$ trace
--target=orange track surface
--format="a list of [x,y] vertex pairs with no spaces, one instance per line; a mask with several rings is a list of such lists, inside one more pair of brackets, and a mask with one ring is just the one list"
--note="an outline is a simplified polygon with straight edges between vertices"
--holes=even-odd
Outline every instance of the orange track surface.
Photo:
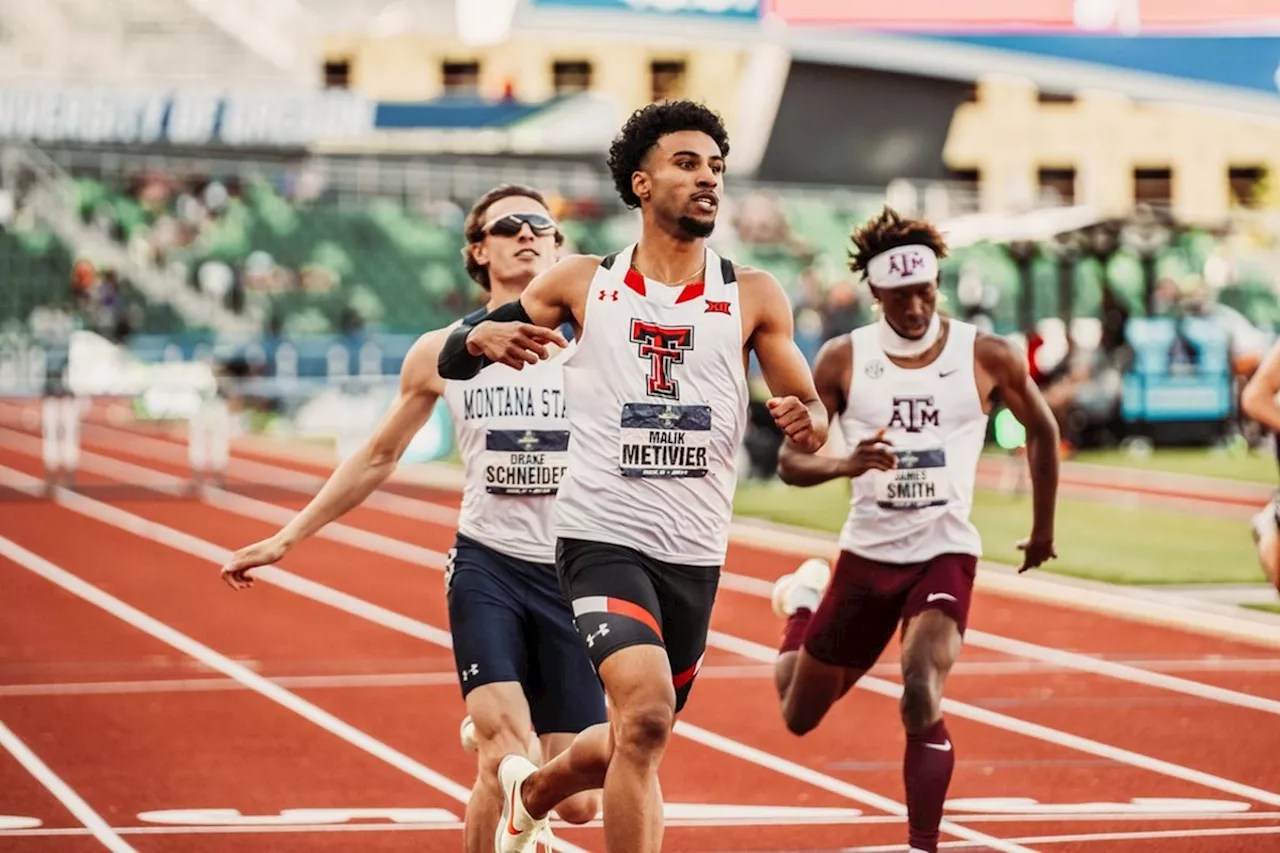
[[[463,711],[449,650],[437,641],[448,628],[440,571],[416,561],[318,537],[285,558],[280,567],[320,585],[322,598],[335,590],[408,619],[391,626],[265,582],[237,595],[220,584],[213,548],[233,549],[276,530],[276,521],[234,513],[191,498],[105,488],[120,483],[85,459],[78,481],[93,506],[109,505],[200,541],[177,550],[171,532],[131,531],[74,511],[84,503],[20,497],[12,471],[42,478],[43,464],[18,432],[0,428],[0,523],[0,536],[284,689],[443,780],[436,786],[57,585],[10,555],[0,557],[0,721],[109,827],[121,849],[148,851],[458,850],[461,845],[459,791],[471,786],[475,761],[457,746],[457,725]],[[949,698],[1004,715],[1000,726],[948,713],[958,758],[948,818],[971,830],[1045,851],[1188,853],[1280,850],[1280,731],[1276,713],[969,646],[948,685]],[[760,591],[796,559],[734,545],[712,624],[723,640],[711,649],[687,710],[663,766],[662,783],[668,803],[753,806],[726,819],[706,811],[669,822],[665,851],[904,850],[905,827],[885,800],[901,803],[901,735],[894,697],[856,689],[810,737],[796,739],[783,729],[763,648],[773,648],[781,629]],[[990,634],[1123,662],[1256,696],[1280,701],[1280,651],[978,592],[970,625]],[[7,749],[0,749],[0,851],[89,851],[107,846]],[[396,511],[363,507],[344,520],[348,525],[439,553],[450,546],[449,512],[457,496],[415,490]],[[158,811],[214,809],[271,817],[290,809],[436,809],[437,825],[323,815],[269,828],[212,825],[209,815],[155,816]],[[182,445],[96,427],[85,431],[83,451],[185,478]],[[1060,742],[1064,734],[1164,762],[1156,770]],[[1031,798],[1057,814],[1007,814],[1012,805],[963,803],[974,798]],[[558,836],[588,851],[604,850],[599,828],[558,829]],[[787,825],[761,807],[850,810],[802,815],[806,823]],[[1131,813],[1142,798],[1195,799],[1146,816]],[[254,490],[253,497],[287,509],[302,506],[303,495]],[[255,459],[300,474],[325,474],[297,462]],[[894,648],[874,675],[896,683]],[[948,848],[985,849],[944,833]],[[34,818],[41,825],[18,829],[14,818]],[[1086,804],[1114,803],[1092,816]]]

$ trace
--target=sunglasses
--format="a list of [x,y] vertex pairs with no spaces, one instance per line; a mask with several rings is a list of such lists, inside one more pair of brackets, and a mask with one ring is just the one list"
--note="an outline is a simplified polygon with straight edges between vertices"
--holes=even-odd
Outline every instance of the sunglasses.
[[528,225],[534,234],[538,236],[559,235],[557,223],[549,217],[538,213],[512,213],[498,218],[486,224],[480,231],[484,234],[495,236],[510,237],[519,234],[524,225]]

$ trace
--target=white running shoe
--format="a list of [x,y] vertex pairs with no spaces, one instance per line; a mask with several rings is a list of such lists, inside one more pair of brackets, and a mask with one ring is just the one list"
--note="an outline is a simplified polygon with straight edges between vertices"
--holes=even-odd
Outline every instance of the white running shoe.
[[800,565],[795,572],[781,576],[774,586],[771,598],[774,613],[780,618],[786,618],[793,614],[801,604],[815,610],[829,583],[831,570],[829,564],[823,559],[811,558]]
[[460,728],[460,737],[462,746],[465,752],[474,753],[479,749],[475,737],[475,728],[471,717],[467,714],[462,721]]
[[521,796],[521,789],[524,781],[537,770],[537,766],[521,755],[508,755],[501,762],[498,769],[498,777],[503,796],[503,808],[495,834],[495,853],[536,853],[540,842],[547,843],[544,837],[550,833],[549,818],[535,819],[525,809]]

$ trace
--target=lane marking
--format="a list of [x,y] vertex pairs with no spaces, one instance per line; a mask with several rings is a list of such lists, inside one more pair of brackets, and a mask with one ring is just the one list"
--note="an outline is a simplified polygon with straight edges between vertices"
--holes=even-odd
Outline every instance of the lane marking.
[[[1016,657],[1094,674],[1280,716],[1280,701],[1152,671],[1148,669],[970,629],[966,634],[966,644]],[[443,569],[445,557],[438,552],[335,521],[319,532],[317,536],[433,568]],[[185,489],[184,481],[177,477],[94,453],[81,455],[81,467],[127,482],[155,482],[163,491]],[[202,495],[205,502],[233,513],[284,525],[296,514],[294,510],[216,489],[209,489]],[[761,579],[722,571],[721,587],[742,593],[767,598],[772,595],[772,583]],[[31,454],[38,448],[36,440],[7,430],[0,430],[0,446],[7,445]],[[415,519],[424,515],[417,505],[441,507],[431,502],[395,496],[399,507],[405,500],[415,505],[411,513]]]
[[[1280,807],[1280,794],[1090,739],[1040,725],[949,698],[943,700],[944,712],[1008,731],[1228,793]],[[277,567],[258,570],[257,576],[261,579],[414,637],[451,647],[451,639],[447,632],[318,583],[301,578]],[[230,552],[208,542],[62,489],[56,492],[57,501],[66,507],[215,563],[223,563]],[[769,665],[776,659],[776,649],[716,631],[708,633],[708,645]],[[864,690],[899,700],[903,690],[901,684],[865,675],[856,685]],[[21,483],[29,477],[0,465],[0,479],[11,479]]]
[[[416,638],[451,648],[451,635],[435,627],[295,575],[277,567],[271,567],[255,573],[259,579]],[[56,501],[66,508],[175,549],[221,565],[231,552],[206,541],[59,488],[55,493]],[[193,645],[191,650],[217,657],[196,658],[237,680],[242,680],[235,672],[254,679],[255,689],[275,691],[287,697],[328,718],[334,724],[346,724],[263,678],[133,608],[7,540],[0,538],[0,553],[5,553],[6,548],[13,548],[53,569],[78,582],[76,588],[86,596],[92,591],[129,610],[138,617],[150,620],[149,625],[175,640],[179,638]],[[845,792],[848,798],[880,808],[880,803],[893,804],[896,813],[905,813],[905,806],[861,789],[822,774],[816,774]],[[1027,853],[1027,849],[956,825],[952,834],[987,845],[1004,853]],[[739,752],[763,757],[769,754],[716,735],[720,745],[735,744]],[[26,475],[0,465],[0,479],[22,481]],[[760,765],[775,769],[792,763],[771,755],[770,760],[784,764]],[[795,771],[810,779],[815,772],[794,764]],[[372,741],[368,735],[351,728],[350,734],[358,733]],[[406,761],[413,760],[396,752]]]
[[[199,642],[8,539],[0,536],[0,554],[8,559],[158,640],[237,681],[343,740],[463,804],[469,799],[470,790],[318,707]],[[586,853],[576,846],[557,840],[557,848],[568,853]],[[133,849],[126,845],[112,850],[128,851]]]
[[0,744],[78,820],[82,823],[88,832],[113,853],[137,853],[136,849],[119,836],[99,814],[30,749],[17,735],[0,721]]

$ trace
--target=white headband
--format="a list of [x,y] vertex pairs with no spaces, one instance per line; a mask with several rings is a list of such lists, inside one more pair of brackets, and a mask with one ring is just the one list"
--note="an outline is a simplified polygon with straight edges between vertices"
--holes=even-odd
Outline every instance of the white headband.
[[937,281],[939,270],[937,255],[928,246],[913,244],[893,248],[871,258],[866,265],[867,277],[872,285],[883,288],[891,288]]

